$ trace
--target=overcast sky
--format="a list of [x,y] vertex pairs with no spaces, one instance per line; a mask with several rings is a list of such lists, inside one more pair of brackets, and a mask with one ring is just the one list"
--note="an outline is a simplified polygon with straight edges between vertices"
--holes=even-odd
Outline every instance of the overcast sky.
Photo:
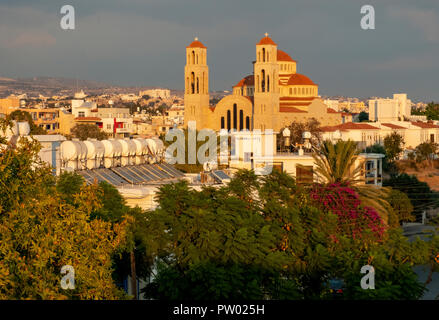
[[[255,45],[267,31],[280,48],[289,53],[298,63],[298,72],[308,76],[319,85],[321,94],[359,97],[380,96],[385,97],[397,92],[407,92],[412,100],[439,101],[439,0],[192,0],[41,0],[0,0],[0,77],[18,77],[49,76],[101,81],[118,85],[161,86],[183,90],[184,82],[185,48],[197,35],[207,47],[211,90],[231,89],[242,77],[251,73],[251,63],[255,56]],[[360,24],[361,16],[360,7],[366,4],[374,5],[376,15],[376,30],[362,30]],[[73,5],[76,11],[76,30],[61,30],[61,7],[66,4]]]

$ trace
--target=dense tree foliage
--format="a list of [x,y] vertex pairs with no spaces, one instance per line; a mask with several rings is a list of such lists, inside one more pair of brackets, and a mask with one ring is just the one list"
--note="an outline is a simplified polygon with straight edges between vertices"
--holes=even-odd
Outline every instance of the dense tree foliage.
[[[343,186],[329,186],[330,191],[321,193],[297,185],[292,177],[275,169],[271,175],[257,178],[252,171],[239,171],[229,184],[219,188],[205,187],[200,191],[193,190],[184,182],[162,186],[158,195],[159,207],[147,213],[148,253],[156,263],[154,278],[144,291],[149,298],[200,300],[225,298],[238,299],[332,299],[327,280],[340,277],[347,283],[345,299],[418,299],[424,291],[424,286],[418,282],[410,266],[431,261],[431,250],[424,241],[409,243],[398,228],[389,228],[379,223],[380,218],[374,210],[363,205],[353,190]],[[377,273],[376,290],[364,291],[359,285],[362,275],[359,270],[365,264],[373,264]],[[340,191],[338,198],[331,198],[332,190]],[[358,233],[356,237],[352,237],[353,230]],[[314,186],[314,190],[327,186]]]
[[[125,297],[124,293],[116,287],[112,278],[112,256],[124,247],[127,239],[127,221],[111,224],[100,219],[90,220],[90,214],[102,206],[99,196],[100,191],[96,185],[87,186],[76,182],[75,187],[80,190],[67,201],[66,186],[57,186],[55,177],[51,173],[50,168],[40,161],[37,156],[39,146],[36,142],[23,138],[19,142],[16,148],[9,148],[0,155],[0,299],[117,299]],[[72,265],[75,271],[75,290],[62,290],[60,283],[62,276],[60,268],[65,265]]]
[[104,139],[108,138],[108,134],[100,129],[99,127],[93,124],[76,124],[71,130],[71,134],[73,138],[76,138],[82,141],[86,140],[89,138],[100,140],[104,140]]
[[21,110],[16,110],[12,112],[7,116],[7,120],[27,121],[29,123],[30,129],[30,134],[33,135],[40,135],[47,134],[46,130],[36,125],[33,120],[31,114],[25,111]]
[[387,186],[400,191],[406,194],[410,200],[410,201],[413,206],[413,214],[419,216],[421,212],[430,208],[435,208],[439,206],[439,197],[437,193],[433,192],[430,188],[427,183],[419,181],[414,175],[408,175],[404,173],[383,181],[383,186]]
[[417,163],[425,160],[433,160],[434,156],[436,153],[438,148],[438,144],[431,142],[425,142],[418,145],[415,150],[416,159]]
[[426,115],[428,120],[439,120],[439,103],[436,103],[432,102],[428,104],[425,110],[425,115]]
[[395,131],[385,137],[384,140],[384,147],[386,151],[386,156],[389,162],[393,163],[394,161],[398,159],[399,155],[403,152],[404,144],[405,144],[403,136]]
[[[306,131],[311,133],[311,137],[310,142],[313,145],[317,145],[321,142],[322,136],[320,128],[319,130],[320,124],[315,118],[311,118],[306,122],[294,122],[289,125],[288,128],[290,131],[290,142],[293,147],[297,144],[302,144],[304,141],[302,134]],[[283,145],[281,139],[283,138],[282,135],[277,135],[277,145]]]
[[359,117],[358,118],[359,122],[368,122],[369,120],[369,113],[367,113],[364,111],[363,111],[359,113]]

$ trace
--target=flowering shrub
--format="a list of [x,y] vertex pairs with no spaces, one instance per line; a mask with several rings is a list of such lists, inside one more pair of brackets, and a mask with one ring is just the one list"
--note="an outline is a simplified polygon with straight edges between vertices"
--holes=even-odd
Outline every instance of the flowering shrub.
[[374,237],[378,240],[383,236],[385,229],[381,218],[374,208],[370,207],[362,207],[359,197],[355,190],[346,185],[337,183],[326,185],[319,185],[317,184],[312,187],[310,195],[312,200],[316,202],[322,209],[330,211],[334,213],[338,216],[338,227],[340,232],[346,235],[350,235],[355,239],[362,239],[366,232],[371,232]]

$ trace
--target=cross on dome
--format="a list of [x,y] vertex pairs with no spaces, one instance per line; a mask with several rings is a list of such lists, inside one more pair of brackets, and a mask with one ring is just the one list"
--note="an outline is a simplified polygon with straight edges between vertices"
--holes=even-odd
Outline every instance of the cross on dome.
[[266,32],[265,35],[267,37],[270,35]]
[[194,40],[197,41],[200,39],[197,37],[195,37]]

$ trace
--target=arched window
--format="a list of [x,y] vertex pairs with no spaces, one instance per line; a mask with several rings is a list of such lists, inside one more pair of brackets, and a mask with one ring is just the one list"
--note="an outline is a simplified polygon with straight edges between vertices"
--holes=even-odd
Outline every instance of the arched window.
[[269,62],[269,52],[267,50],[267,62]]
[[259,75],[257,76],[256,87],[257,85],[256,90],[258,92],[260,92],[260,79]]
[[246,129],[249,130],[250,130],[250,119],[248,115],[246,118]]
[[237,104],[234,104],[233,107],[233,129],[235,129],[236,131],[237,127]]
[[221,129],[225,129],[224,117],[221,117]]
[[227,130],[231,131],[229,130],[231,130],[231,115],[230,110],[227,110]]
[[241,132],[244,128],[243,126],[244,124],[244,119],[243,110],[240,110],[239,125],[239,129]]
[[199,58],[198,60],[199,56],[197,53],[196,58],[196,64],[198,64],[199,60]]
[[195,64],[195,53],[196,52],[192,51],[192,64]]
[[197,93],[199,93],[199,77],[197,77],[197,85],[196,83],[197,89]]
[[289,94],[292,95],[292,88],[289,89]]
[[294,95],[297,95],[297,88],[294,88]]
[[265,48],[262,49],[263,62],[267,61],[266,60],[265,53],[266,55]]
[[190,86],[189,77],[186,77],[186,92],[187,94],[190,93]]
[[261,86],[262,92],[265,92],[265,72],[264,68],[261,72]]
[[267,92],[271,91],[270,90],[270,78],[267,74]]
[[195,92],[195,75],[193,71],[191,74],[191,93],[194,94]]

